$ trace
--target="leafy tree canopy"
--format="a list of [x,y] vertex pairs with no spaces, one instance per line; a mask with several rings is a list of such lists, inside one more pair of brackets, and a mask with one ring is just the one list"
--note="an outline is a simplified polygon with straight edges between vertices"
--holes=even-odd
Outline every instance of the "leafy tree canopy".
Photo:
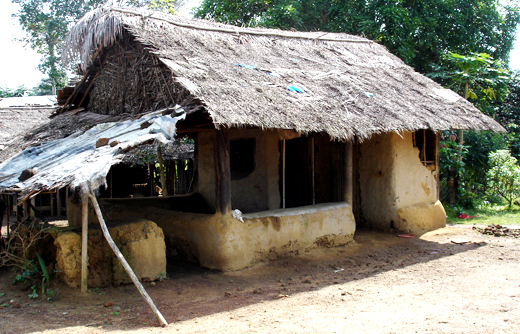
[[449,51],[461,54],[471,52],[486,53],[497,59],[507,61],[515,39],[515,31],[520,19],[518,0],[514,0],[505,6],[496,0],[436,0],[428,1],[406,0],[353,0],[349,1],[329,0],[241,0],[237,1],[225,0],[204,0],[195,13],[196,17],[205,18],[236,25],[255,26],[310,31],[314,30],[351,33],[379,41],[393,53],[420,72],[429,72],[429,64],[440,63],[443,55]]
[[474,53],[467,55],[461,55],[449,52],[441,58],[442,63],[433,65],[433,72],[426,75],[434,79],[472,102],[482,111],[488,115],[494,117],[496,112],[496,101],[503,101],[507,96],[509,91],[508,82],[510,81],[511,75],[504,62],[493,59],[490,55],[483,53]]
[[[107,3],[114,3],[110,0],[12,0],[12,2],[18,4],[21,8],[12,16],[17,17],[25,35],[21,40],[42,55],[38,69],[49,76],[43,83],[41,87],[63,87],[67,81],[66,70],[61,63],[62,44],[70,28],[88,11],[99,7]],[[124,5],[136,7],[142,7],[174,13],[177,6],[181,4],[183,0],[127,0],[117,2],[118,5]]]
[[26,94],[30,94],[31,90],[22,85],[16,88],[0,87],[0,98],[19,97],[23,96]]

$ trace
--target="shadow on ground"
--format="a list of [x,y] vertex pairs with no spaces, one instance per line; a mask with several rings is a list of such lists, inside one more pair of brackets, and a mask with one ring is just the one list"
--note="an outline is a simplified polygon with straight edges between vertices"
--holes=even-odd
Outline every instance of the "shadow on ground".
[[[256,303],[260,303],[319,289],[336,284],[343,284],[393,270],[473,250],[487,244],[483,241],[455,244],[451,241],[457,238],[457,227],[448,227],[423,236],[407,239],[398,237],[394,234],[363,230],[357,231],[353,243],[342,247],[315,250],[296,256],[263,263],[241,271],[225,273],[207,270],[196,265],[187,263],[168,263],[168,279],[153,283],[145,283],[145,287],[168,322],[182,321],[232,310]],[[133,285],[127,285],[104,289],[96,289],[83,295],[79,290],[71,289],[54,280],[50,288],[59,291],[59,300],[47,302],[44,298],[28,299],[29,291],[20,291],[18,287],[12,285],[12,274],[4,268],[0,270],[0,304],[8,304],[0,312],[0,333],[28,333],[77,326],[87,326],[112,330],[132,330],[158,325],[158,322]],[[13,300],[19,304],[20,308],[13,307]],[[105,307],[105,303],[114,303],[109,307]]]

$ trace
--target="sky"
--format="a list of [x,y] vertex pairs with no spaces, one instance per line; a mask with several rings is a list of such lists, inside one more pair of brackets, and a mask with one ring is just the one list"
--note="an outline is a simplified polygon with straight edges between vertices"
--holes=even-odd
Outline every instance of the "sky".
[[[0,53],[0,87],[14,88],[23,85],[29,88],[35,87],[44,76],[37,68],[40,57],[38,53],[28,47],[25,47],[23,42],[19,42],[14,39],[21,38],[23,34],[17,20],[10,16],[18,10],[18,4],[12,4],[10,0],[0,0],[0,42],[3,52]],[[510,53],[510,68],[520,70],[520,27],[517,31],[517,37],[514,50]],[[196,6],[201,0],[188,0],[186,5],[180,10],[180,14],[184,16],[189,16],[189,9]]]

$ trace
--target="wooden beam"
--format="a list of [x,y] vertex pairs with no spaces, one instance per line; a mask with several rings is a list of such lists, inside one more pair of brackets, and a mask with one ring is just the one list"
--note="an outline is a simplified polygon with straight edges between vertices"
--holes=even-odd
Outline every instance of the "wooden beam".
[[223,214],[231,213],[231,181],[230,158],[230,145],[228,129],[222,127],[221,129],[216,132],[215,168],[217,185],[216,186],[216,211]]
[[352,206],[353,204],[353,171],[354,173],[353,166],[353,146],[351,140],[345,144],[345,178],[344,191],[345,189],[344,199],[346,203]]
[[88,270],[88,199],[86,189],[83,189],[82,198],[82,241],[81,264],[81,292],[87,292]]
[[57,210],[58,216],[61,216],[62,211],[61,202],[60,192],[60,188],[59,187],[56,191],[56,198]]
[[50,210],[51,216],[54,216],[55,214],[54,206],[55,198],[54,193],[50,193]]
[[[168,324],[144,288],[128,263],[121,252],[116,245],[111,236],[109,232],[105,222],[100,208],[92,189],[88,188],[90,198],[93,205],[101,227],[104,236],[108,243],[111,248],[136,287],[142,296],[148,304],[153,312],[156,316],[162,326],[167,326]],[[87,191],[87,188],[82,190]]]
[[159,165],[159,170],[160,178],[162,189],[162,195],[166,197],[167,195],[168,197],[168,185],[166,184],[166,180],[164,170],[164,163],[162,155],[162,150],[160,146],[160,144],[157,149],[157,154]]

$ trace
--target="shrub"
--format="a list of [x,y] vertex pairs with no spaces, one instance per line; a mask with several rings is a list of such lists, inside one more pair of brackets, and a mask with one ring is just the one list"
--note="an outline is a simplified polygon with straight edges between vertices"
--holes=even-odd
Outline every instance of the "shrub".
[[513,203],[520,198],[520,168],[517,164],[517,159],[512,156],[509,150],[499,150],[489,154],[489,164],[490,168],[487,173],[488,188],[487,189],[489,195],[497,195],[505,199],[508,203],[508,209],[510,209]]

